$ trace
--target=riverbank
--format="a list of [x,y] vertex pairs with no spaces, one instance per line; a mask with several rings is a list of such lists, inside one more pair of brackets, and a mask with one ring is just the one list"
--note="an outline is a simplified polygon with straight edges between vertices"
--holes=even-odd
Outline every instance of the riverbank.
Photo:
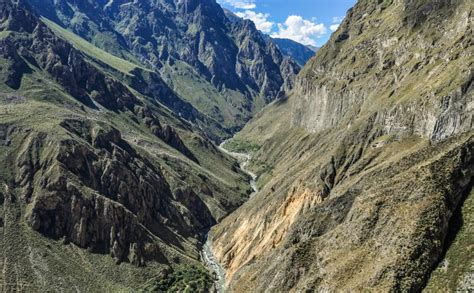
[[215,292],[220,293],[225,292],[225,271],[217,260],[212,251],[212,243],[206,234],[206,241],[203,246],[201,255],[202,259],[206,265],[213,273],[214,282],[214,286]]

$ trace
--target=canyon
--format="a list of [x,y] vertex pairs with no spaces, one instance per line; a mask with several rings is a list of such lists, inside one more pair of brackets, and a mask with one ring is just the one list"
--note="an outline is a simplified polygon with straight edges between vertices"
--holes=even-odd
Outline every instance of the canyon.
[[474,216],[473,193],[474,174],[473,5],[470,0],[358,0],[326,44],[315,53],[299,43],[264,36],[251,20],[244,20],[212,0],[153,0],[149,1],[107,0],[4,0],[0,2],[0,236],[0,291],[109,292],[306,292],[321,291],[434,292],[471,291],[474,287]]

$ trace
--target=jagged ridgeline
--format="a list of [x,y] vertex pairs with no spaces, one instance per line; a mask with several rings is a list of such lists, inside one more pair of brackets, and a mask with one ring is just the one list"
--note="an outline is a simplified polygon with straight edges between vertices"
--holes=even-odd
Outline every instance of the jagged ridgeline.
[[299,68],[291,59],[284,58],[273,43],[265,40],[250,21],[244,21],[224,11],[213,1],[51,1],[1,0],[0,6],[0,258],[3,268],[0,274],[0,291],[66,291],[73,290],[99,292],[146,289],[153,290],[206,289],[213,282],[200,262],[199,251],[203,237],[209,228],[243,203],[252,191],[248,176],[239,169],[236,161],[216,148],[214,143],[228,136],[266,104],[288,91]]
[[473,64],[474,60],[473,1],[381,0],[360,0],[348,13],[344,21],[328,42],[301,71],[289,98],[273,103],[247,125],[234,140],[234,144],[257,148],[251,168],[259,177],[260,192],[214,228],[211,235],[215,255],[226,269],[227,286],[236,292],[285,291],[337,291],[414,292],[425,288],[434,292],[459,290],[468,291],[474,288],[473,228],[474,124]]
[[[213,129],[222,127],[227,133],[240,127],[266,104],[290,89],[299,66],[289,58],[284,58],[272,40],[266,40],[251,21],[238,18],[229,11],[225,11],[213,0],[162,1],[94,0],[74,1],[28,0],[41,16],[48,19],[48,25],[53,26],[58,25],[70,31],[55,30],[68,41],[79,42],[78,35],[89,43],[81,42],[80,46],[93,45],[129,62],[124,63],[117,58],[112,62],[131,75],[129,83],[141,93],[151,97],[188,119],[211,119],[203,125],[207,132],[220,132]],[[160,84],[160,79],[183,100],[193,106],[184,105],[164,90]],[[103,60],[96,54],[97,48],[90,48],[95,52],[88,52],[99,61]],[[129,68],[130,62],[142,65],[135,68]],[[147,69],[156,72],[151,74]]]
[[318,47],[310,46],[306,46],[289,39],[272,38],[273,41],[278,47],[282,53],[287,56],[291,56],[299,65],[304,66],[315,54],[319,49]]

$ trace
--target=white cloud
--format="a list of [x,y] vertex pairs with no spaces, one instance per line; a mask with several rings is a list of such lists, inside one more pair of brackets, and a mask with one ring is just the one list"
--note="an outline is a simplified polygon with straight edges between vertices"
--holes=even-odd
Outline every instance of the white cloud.
[[284,38],[291,39],[300,43],[307,45],[316,45],[315,39],[321,37],[327,33],[327,29],[323,23],[318,23],[308,20],[304,19],[300,16],[294,15],[290,15],[283,24],[278,24],[278,31],[272,34],[271,36],[277,38]]
[[345,17],[336,16],[332,18],[332,25],[329,26],[331,27],[329,27],[332,32],[336,31],[340,25],[344,18]]
[[218,0],[218,2],[222,4],[226,4],[233,7],[233,8],[242,9],[255,9],[256,7],[255,1],[253,0]]
[[341,23],[336,23],[338,24],[334,24],[330,25],[330,30],[333,32],[337,30],[340,24]]
[[335,23],[341,23],[344,18],[345,17],[338,16],[336,16],[332,18],[332,22]]
[[237,12],[236,15],[240,17],[245,19],[249,19],[253,21],[258,29],[263,32],[266,33],[270,33],[274,25],[274,23],[268,20],[269,16],[271,16],[267,13],[257,13],[251,10],[247,10],[243,12]]

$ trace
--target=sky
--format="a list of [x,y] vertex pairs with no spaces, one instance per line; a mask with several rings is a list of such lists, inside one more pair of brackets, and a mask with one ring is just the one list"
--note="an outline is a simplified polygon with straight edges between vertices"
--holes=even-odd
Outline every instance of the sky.
[[222,6],[232,11],[242,18],[251,19],[256,25],[259,30],[274,37],[291,39],[306,45],[318,46],[319,47],[326,43],[333,31],[335,31],[347,12],[356,2],[356,0],[217,0]]

